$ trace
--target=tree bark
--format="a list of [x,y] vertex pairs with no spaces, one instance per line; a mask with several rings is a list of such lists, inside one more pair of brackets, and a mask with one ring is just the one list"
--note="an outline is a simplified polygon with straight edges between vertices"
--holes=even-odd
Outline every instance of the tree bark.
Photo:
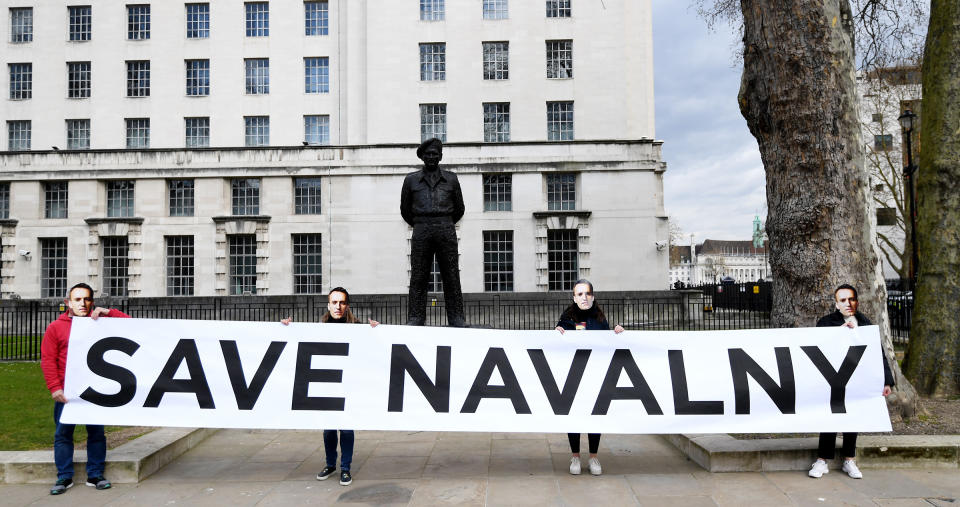
[[744,68],[739,99],[741,112],[758,143],[766,173],[768,214],[766,223],[773,276],[772,325],[779,327],[812,327],[819,317],[833,310],[833,291],[841,282],[858,286],[862,312],[880,326],[884,350],[892,366],[897,384],[892,403],[895,415],[912,416],[916,410],[917,394],[904,378],[894,357],[886,306],[886,291],[875,241],[875,223],[862,147],[855,78],[853,24],[848,0],[741,0],[744,28]]
[[960,4],[955,0],[932,0],[923,67],[923,111],[921,132],[923,148],[917,173],[918,217],[917,229],[919,264],[920,269],[909,345],[905,361],[905,370],[920,392],[941,398],[960,394],[960,258]]

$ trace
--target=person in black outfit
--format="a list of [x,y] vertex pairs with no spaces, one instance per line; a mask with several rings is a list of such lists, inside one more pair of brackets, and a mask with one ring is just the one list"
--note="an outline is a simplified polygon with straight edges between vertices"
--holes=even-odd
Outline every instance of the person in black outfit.
[[[336,471],[337,448],[338,442],[341,450],[341,463],[340,484],[346,486],[352,483],[351,467],[355,438],[354,431],[341,429],[338,436],[338,430],[324,430],[323,434],[326,462],[326,466],[317,474],[316,479],[322,481],[331,477]],[[320,323],[362,323],[351,311],[349,305],[349,293],[342,287],[335,287],[328,294],[328,301],[327,310],[320,319]],[[380,323],[372,319],[368,319],[370,327],[376,327]],[[282,324],[287,325],[293,320],[289,317],[281,320]]]
[[435,255],[441,274],[448,324],[453,327],[466,327],[459,272],[456,230],[455,225],[462,217],[465,211],[461,189],[457,176],[452,172],[439,169],[439,163],[442,158],[442,143],[439,139],[433,138],[422,143],[417,150],[417,155],[424,163],[423,169],[409,174],[405,177],[402,188],[400,208],[402,217],[413,229],[411,241],[411,272],[408,302],[408,325],[421,326],[425,324],[427,287],[433,260]]
[[[562,334],[567,330],[610,330],[609,322],[600,307],[596,304],[592,283],[584,279],[580,279],[575,284],[573,290],[573,303],[563,311],[555,329]],[[588,465],[592,475],[601,475],[602,469],[597,456],[601,434],[597,433],[588,433],[589,457]],[[577,475],[581,473],[580,450],[580,433],[567,433],[572,453],[569,470],[571,474]],[[624,329],[619,324],[614,327],[614,333],[620,334]]]
[[[852,329],[861,326],[872,325],[871,321],[857,310],[858,306],[858,297],[856,288],[848,284],[842,284],[835,290],[834,295],[836,311],[821,318],[817,323],[817,327],[845,326]],[[810,477],[819,478],[824,474],[829,473],[828,460],[833,460],[835,456],[836,433],[820,433],[817,458],[808,473]],[[842,453],[844,460],[842,471],[848,474],[851,478],[858,479],[862,478],[862,474],[855,462],[856,443],[858,432],[844,432],[843,437]],[[885,354],[882,354],[884,378],[883,396],[888,396],[894,383],[892,372]]]

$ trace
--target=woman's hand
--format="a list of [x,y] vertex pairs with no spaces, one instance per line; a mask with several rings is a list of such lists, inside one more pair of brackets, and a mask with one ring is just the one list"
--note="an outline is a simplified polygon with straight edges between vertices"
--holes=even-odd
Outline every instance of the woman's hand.
[[554,328],[562,334],[564,334],[565,331],[563,327],[557,326],[558,327]]
[[614,329],[615,334],[619,334],[623,332],[624,330],[624,328],[620,325],[619,324],[615,326]]

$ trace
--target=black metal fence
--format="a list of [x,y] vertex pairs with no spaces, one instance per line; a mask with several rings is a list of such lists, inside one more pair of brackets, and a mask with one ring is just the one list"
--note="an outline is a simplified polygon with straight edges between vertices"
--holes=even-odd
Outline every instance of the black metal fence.
[[[710,285],[687,289],[666,291],[611,292],[598,294],[598,301],[611,323],[619,323],[629,330],[723,330],[765,328],[770,327],[770,309],[772,305],[769,283],[757,283]],[[326,310],[326,296],[261,296],[162,298],[99,298],[98,306],[117,308],[134,317],[141,318],[252,321],[277,321],[288,316],[299,322],[317,322]],[[500,329],[532,330],[554,328],[560,314],[572,301],[567,293],[514,293],[492,294],[482,293],[464,295],[467,320],[473,326]],[[43,330],[65,310],[58,300],[0,300],[0,360],[38,360]],[[351,308],[360,319],[371,318],[385,324],[404,324],[407,319],[407,295],[351,295]],[[894,294],[888,302],[895,342],[906,343],[913,303],[912,296]],[[445,326],[446,321],[442,294],[428,298],[427,326]]]

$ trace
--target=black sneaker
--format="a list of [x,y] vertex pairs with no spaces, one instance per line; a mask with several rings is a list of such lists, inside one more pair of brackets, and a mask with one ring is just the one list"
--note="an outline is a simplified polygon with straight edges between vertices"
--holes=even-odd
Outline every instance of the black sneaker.
[[97,477],[88,477],[86,481],[86,485],[91,487],[95,487],[95,489],[100,490],[111,489],[111,483],[102,476]]
[[50,493],[52,495],[59,495],[64,493],[68,489],[73,486],[72,478],[65,478],[63,479],[58,479],[53,487],[51,488]]
[[340,475],[340,479],[339,483],[344,486],[348,485],[352,483],[352,477],[350,471],[346,470],[342,470]]
[[316,475],[316,479],[319,481],[325,480],[331,477],[336,471],[336,467],[326,466],[321,472]]

